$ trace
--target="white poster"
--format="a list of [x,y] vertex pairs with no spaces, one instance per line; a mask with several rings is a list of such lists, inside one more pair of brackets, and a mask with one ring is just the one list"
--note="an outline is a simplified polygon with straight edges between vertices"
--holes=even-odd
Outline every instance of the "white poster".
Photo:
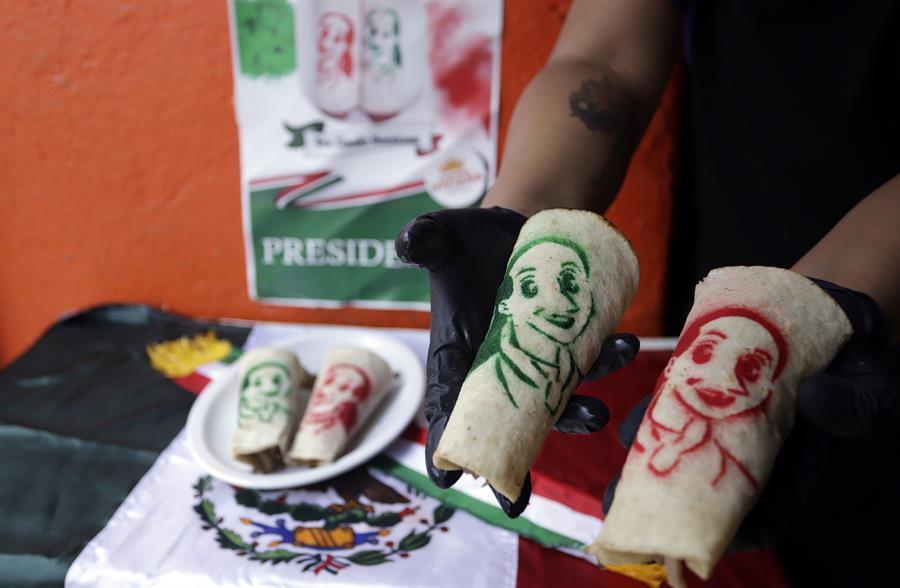
[[427,308],[428,291],[425,273],[404,267],[396,256],[392,241],[403,225],[417,215],[437,208],[471,206],[479,201],[495,177],[502,0],[230,0],[236,108],[240,139],[243,211],[248,281],[252,299],[293,305]]

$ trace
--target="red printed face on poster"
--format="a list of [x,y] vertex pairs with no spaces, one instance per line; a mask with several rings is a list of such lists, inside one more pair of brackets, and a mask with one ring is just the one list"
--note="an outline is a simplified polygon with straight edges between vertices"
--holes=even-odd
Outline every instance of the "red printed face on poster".
[[340,424],[348,435],[358,420],[358,406],[371,395],[371,383],[367,374],[355,365],[338,363],[330,366],[313,391],[308,411],[304,419],[304,424],[314,425],[316,433],[320,433]]
[[658,476],[667,476],[690,454],[707,447],[717,450],[721,458],[720,467],[711,480],[714,486],[723,478],[731,464],[756,487],[757,482],[744,463],[729,450],[724,434],[737,421],[758,417],[766,411],[774,384],[780,376],[788,357],[788,346],[782,333],[762,314],[752,309],[735,307],[719,309],[697,318],[682,333],[673,356],[660,380],[635,444],[636,452],[649,452],[648,469]]
[[322,14],[319,20],[319,32],[317,70],[320,80],[336,79],[340,77],[350,77],[353,71],[354,63],[352,52],[352,46],[354,34],[354,27],[352,21],[345,15],[333,11]]

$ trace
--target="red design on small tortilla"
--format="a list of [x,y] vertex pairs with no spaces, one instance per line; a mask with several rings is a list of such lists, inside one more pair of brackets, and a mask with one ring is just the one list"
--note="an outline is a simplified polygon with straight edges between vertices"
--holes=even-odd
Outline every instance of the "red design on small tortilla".
[[367,373],[355,365],[347,363],[336,363],[331,365],[319,380],[312,394],[308,411],[303,420],[304,425],[315,426],[315,433],[321,433],[339,424],[343,427],[345,433],[349,435],[358,420],[358,406],[368,399],[372,390],[371,381]]

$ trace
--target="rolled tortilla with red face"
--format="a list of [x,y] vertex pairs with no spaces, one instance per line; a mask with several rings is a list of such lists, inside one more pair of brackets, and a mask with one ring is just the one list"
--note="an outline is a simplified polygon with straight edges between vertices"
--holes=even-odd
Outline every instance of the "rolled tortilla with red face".
[[796,389],[802,380],[825,369],[853,331],[846,316],[832,298],[810,280],[789,270],[765,267],[730,267],[713,270],[695,289],[695,301],[673,355],[660,379],[631,449],[602,532],[590,549],[604,565],[666,560],[672,585],[676,585],[682,562],[706,580],[765,485],[777,455],[794,422]]
[[331,462],[341,455],[390,390],[393,379],[390,367],[376,354],[365,349],[354,347],[339,347],[328,352],[314,386],[308,409],[303,417],[289,455],[291,462],[313,466]]
[[462,386],[457,402],[433,458],[436,467],[447,470],[460,469],[485,478],[497,490],[512,501],[518,499],[527,471],[537,457],[546,436],[561,415],[573,390],[597,357],[604,338],[612,332],[635,293],[638,281],[638,261],[626,239],[602,217],[589,211],[545,210],[527,220],[515,245],[498,296],[489,331]]
[[233,439],[233,452],[236,458],[251,464],[256,472],[268,473],[282,467],[293,433],[309,398],[309,388],[312,378],[300,365],[295,355],[288,351],[270,348],[256,348],[244,354],[239,361],[238,370],[239,400],[237,426]]

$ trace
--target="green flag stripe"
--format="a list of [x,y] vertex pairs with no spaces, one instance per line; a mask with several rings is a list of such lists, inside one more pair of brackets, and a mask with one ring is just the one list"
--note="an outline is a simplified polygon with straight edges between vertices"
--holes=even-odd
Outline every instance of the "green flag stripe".
[[403,465],[387,456],[382,455],[372,460],[371,465],[413,486],[422,492],[454,508],[461,509],[494,526],[506,529],[533,540],[547,547],[565,547],[584,550],[585,545],[579,541],[540,526],[526,519],[520,518],[512,519],[506,516],[499,508],[493,507],[458,490],[437,488],[428,477]]

